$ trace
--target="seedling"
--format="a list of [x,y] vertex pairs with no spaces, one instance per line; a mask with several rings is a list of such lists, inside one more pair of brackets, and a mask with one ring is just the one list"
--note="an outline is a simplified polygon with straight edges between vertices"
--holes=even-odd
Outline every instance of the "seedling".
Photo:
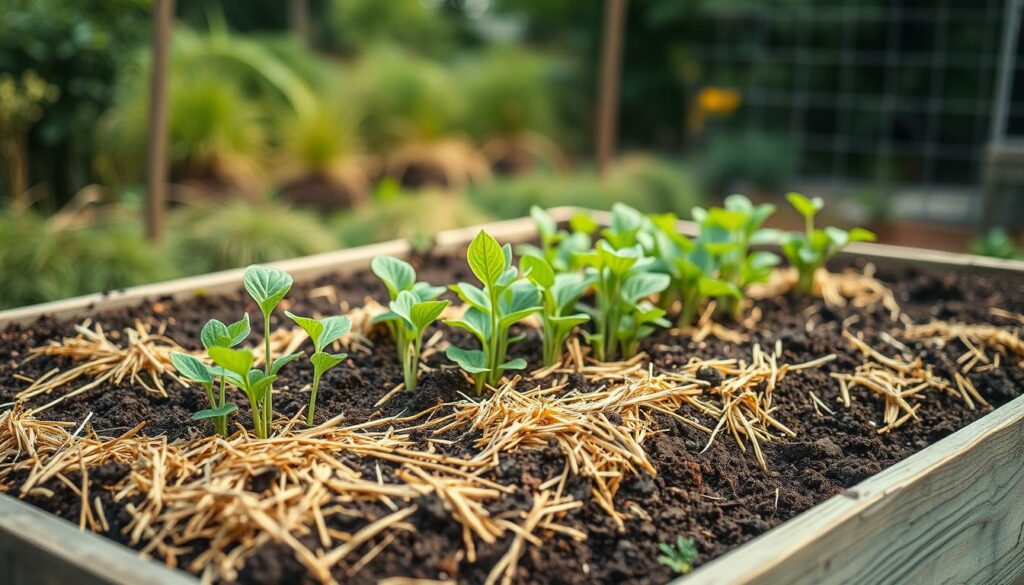
[[787,200],[805,219],[805,230],[803,234],[795,233],[785,234],[782,238],[782,249],[789,263],[798,270],[798,289],[802,294],[812,295],[814,275],[818,269],[824,267],[825,263],[850,242],[865,241],[874,241],[875,234],[863,228],[853,228],[849,232],[831,226],[820,229],[814,229],[814,216],[824,207],[824,202],[820,197],[808,198],[798,193],[788,193]]
[[594,283],[596,305],[592,314],[596,331],[588,337],[598,359],[603,361],[635,353],[640,339],[653,333],[655,326],[669,326],[664,318],[665,310],[650,304],[645,299],[666,289],[670,282],[670,276],[648,271],[653,262],[638,245],[616,250],[606,240],[600,240],[594,250],[578,256],[587,267],[587,275]]
[[320,320],[298,316],[286,310],[285,315],[302,328],[314,343],[315,351],[310,360],[314,370],[311,392],[307,415],[307,425],[312,426],[318,389],[321,377],[325,372],[344,361],[348,356],[344,353],[332,354],[327,351],[334,342],[348,333],[351,328],[351,322],[347,316],[336,316],[324,318]]
[[[694,208],[693,217],[700,225],[701,231],[698,239],[707,253],[713,258],[720,279],[733,284],[743,294],[749,284],[766,281],[771,273],[772,267],[778,264],[779,259],[775,254],[765,251],[750,252],[750,246],[775,242],[776,237],[774,231],[762,229],[763,223],[776,211],[772,204],[753,205],[749,199],[742,195],[731,195],[725,199],[724,207],[707,209]],[[739,318],[742,310],[742,296],[726,296],[721,299],[720,307],[735,318]]]
[[697,551],[693,538],[678,537],[675,545],[664,543],[659,544],[659,548],[663,554],[657,557],[658,563],[668,568],[677,574],[683,575],[691,572],[693,568],[693,564],[697,558]]
[[548,212],[537,206],[533,206],[530,211],[540,238],[540,247],[525,243],[516,248],[521,256],[536,256],[544,259],[549,263],[556,274],[577,269],[576,254],[591,249],[591,234],[597,230],[598,226],[590,216],[584,213],[574,214],[570,220],[570,231],[559,230],[555,221]]
[[[250,382],[251,376],[242,373],[244,382],[251,386],[258,384],[260,388],[266,388],[258,394],[261,401],[259,413],[263,417],[257,430],[257,435],[265,439],[272,423],[273,411],[273,380],[281,366],[299,357],[301,353],[291,354],[272,361],[270,334],[270,319],[273,311],[291,288],[294,279],[288,273],[278,269],[252,265],[245,270],[243,281],[244,288],[257,303],[263,316],[264,330],[265,365],[264,376]],[[254,426],[258,411],[253,410]],[[240,358],[235,360],[235,365],[244,361]],[[231,371],[238,371],[219,364]],[[217,361],[212,352],[211,356]]]
[[520,262],[521,269],[528,279],[540,290],[542,301],[541,319],[542,353],[545,367],[553,365],[561,359],[564,344],[566,339],[575,327],[589,320],[589,316],[584,313],[566,314],[571,310],[590,285],[590,281],[577,273],[568,273],[556,274],[552,266],[543,258],[536,256],[524,256]]
[[449,304],[449,301],[423,300],[414,292],[403,289],[389,305],[390,311],[378,316],[374,320],[388,323],[395,333],[399,359],[402,366],[406,391],[415,391],[417,384],[423,334],[427,326],[434,322]]
[[482,349],[447,348],[446,355],[474,378],[476,393],[481,394],[485,384],[497,385],[506,371],[526,368],[526,362],[521,358],[506,361],[509,344],[522,340],[521,336],[509,338],[509,329],[515,323],[540,310],[540,293],[532,283],[519,279],[519,272],[512,264],[512,251],[508,244],[503,246],[482,230],[474,239],[468,248],[467,257],[470,269],[483,285],[482,289],[468,283],[459,283],[451,287],[469,307],[461,320],[446,320],[448,325],[469,331],[479,340]]
[[[371,269],[383,283],[388,291],[390,301],[395,301],[401,292],[406,291],[413,293],[419,301],[432,301],[446,290],[442,287],[436,287],[424,282],[417,282],[416,272],[410,264],[400,259],[385,255],[375,256],[371,263]],[[401,345],[399,337],[401,332],[397,322],[392,313],[386,313],[376,317],[373,322],[382,322],[386,323],[396,344]]]
[[254,359],[253,353],[248,349],[240,350],[215,346],[208,350],[215,364],[220,367],[221,374],[227,382],[241,390],[249,400],[252,415],[254,432],[259,439],[268,439],[272,412],[267,411],[267,405],[271,404],[267,399],[281,366],[288,362],[274,364],[269,373],[252,367]]

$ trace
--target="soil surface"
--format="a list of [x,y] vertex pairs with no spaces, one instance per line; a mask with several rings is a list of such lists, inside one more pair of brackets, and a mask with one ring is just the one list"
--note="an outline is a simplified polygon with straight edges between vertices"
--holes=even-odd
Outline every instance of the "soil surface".
[[[877,348],[880,334],[903,329],[881,309],[828,308],[820,301],[789,295],[757,303],[763,316],[751,339],[768,349],[781,339],[784,349],[782,363],[800,363],[834,352],[839,358],[819,369],[796,372],[785,378],[775,392],[776,417],[798,435],[762,444],[769,471],[762,471],[752,453],[741,452],[731,437],[723,436],[703,453],[708,435],[665,415],[656,421],[665,432],[652,434],[644,445],[658,473],[630,478],[616,496],[616,509],[628,511],[627,502],[636,502],[648,516],[628,519],[623,533],[591,498],[584,479],[570,482],[571,491],[586,504],[560,522],[588,533],[586,543],[551,534],[543,548],[530,546],[519,562],[518,580],[523,583],[665,583],[675,576],[656,561],[658,544],[684,536],[695,539],[700,563],[705,563],[944,437],[985,414],[944,393],[933,392],[919,411],[920,420],[884,435],[877,432],[883,418],[883,401],[864,389],[854,389],[849,409],[838,402],[839,389],[828,373],[850,371],[863,361],[841,336],[843,321]],[[345,413],[348,423],[419,410],[472,393],[472,387],[437,354],[417,393],[400,393],[380,408],[372,406],[403,378],[390,339],[375,336],[373,353],[359,353],[326,374],[318,397],[317,420]],[[191,422],[190,413],[206,407],[203,390],[169,385],[170,398],[160,400],[129,384],[101,387],[46,411],[44,418],[80,422],[91,412],[91,425],[98,434],[112,437],[146,420],[145,433],[183,440],[211,433],[208,423]],[[398,538],[352,580],[339,573],[342,582],[373,583],[386,576],[453,578],[465,583],[480,583],[507,548],[510,536],[493,546],[478,545],[478,563],[462,561],[459,525],[423,504],[412,518],[418,533],[396,532]],[[1024,313],[1024,281],[947,273],[937,277],[910,272],[884,273],[880,276],[892,289],[905,314],[920,324],[932,319],[1011,326],[1013,322],[990,315],[990,307]],[[111,333],[140,320],[152,324],[167,322],[167,335],[189,349],[199,348],[199,330],[209,317],[234,322],[245,308],[255,320],[251,343],[260,343],[261,320],[252,302],[241,294],[198,298],[183,303],[157,298],[145,306],[102,313],[93,318]],[[67,368],[66,360],[42,357],[19,367],[29,349],[74,333],[73,324],[43,319],[27,327],[12,326],[0,333],[0,403],[9,402],[26,383],[14,377],[15,373],[34,378],[55,367]],[[285,307],[301,314],[336,314],[339,301],[358,307],[368,295],[384,302],[387,292],[369,272],[325,278],[309,286],[295,286]],[[711,338],[696,344],[688,337],[660,331],[642,344],[658,370],[671,371],[692,358],[749,357],[749,344],[738,346]],[[490,477],[504,483],[535,484],[562,472],[563,454],[553,447],[510,452]],[[249,559],[239,579],[246,584],[301,583],[312,580],[286,547],[268,544]],[[1007,358],[1002,369],[969,375],[979,392],[997,408],[1024,390],[1024,371]],[[307,364],[286,366],[276,387],[275,409],[289,417],[305,407],[308,394],[299,391],[311,381]],[[436,284],[470,279],[462,258],[416,258],[420,278]],[[964,346],[952,341],[940,349],[909,343],[940,375],[952,378]],[[79,500],[63,483],[53,481],[53,497],[30,499],[32,504],[77,523]],[[539,366],[540,343],[535,331],[523,328],[527,338],[510,351]],[[91,493],[100,493],[127,473],[127,468],[90,472]],[[311,297],[310,292],[323,285],[333,285],[338,298]],[[812,402],[811,390],[836,413],[817,413]],[[241,411],[235,420],[249,427],[246,401],[237,399]],[[125,542],[115,520],[106,536]],[[449,340],[462,341],[462,334],[440,326]],[[276,311],[273,325],[282,326],[283,310]],[[468,438],[452,452],[469,452]],[[1,490],[16,491],[17,485],[6,485]]]

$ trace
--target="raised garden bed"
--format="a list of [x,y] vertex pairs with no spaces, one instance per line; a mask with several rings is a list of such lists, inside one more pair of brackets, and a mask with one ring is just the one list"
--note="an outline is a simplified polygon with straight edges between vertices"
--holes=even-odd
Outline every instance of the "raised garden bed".
[[[630,434],[642,451],[623,466],[605,452],[604,490],[584,466],[567,471],[563,443],[538,431],[518,449],[503,449],[495,465],[458,465],[479,454],[486,431],[469,423],[485,409],[470,403],[474,387],[437,351],[431,353],[417,393],[398,393],[376,406],[403,378],[390,337],[373,331],[349,348],[350,360],[324,375],[313,432],[303,424],[311,373],[303,368],[284,369],[275,396],[277,413],[294,421],[266,444],[237,433],[218,448],[206,422],[190,422],[189,414],[206,406],[203,390],[163,379],[166,398],[136,382],[106,383],[40,411],[32,421],[25,414],[90,381],[85,378],[9,410],[0,433],[0,490],[111,539],[99,539],[0,495],[0,571],[28,583],[65,582],[70,574],[98,583],[189,583],[190,577],[128,555],[114,540],[195,573],[252,583],[317,581],[376,582],[384,578],[413,577],[475,583],[507,576],[500,566],[513,560],[517,582],[668,582],[675,575],[658,561],[658,545],[683,536],[695,539],[699,567],[686,583],[953,582],[1012,583],[1024,573],[1024,398],[1024,372],[1016,355],[965,373],[961,356],[980,343],[956,335],[939,347],[932,331],[914,340],[882,304],[833,306],[790,293],[757,300],[761,319],[694,334],[660,330],[640,344],[645,356],[625,364],[531,377],[540,367],[540,343],[533,327],[521,326],[527,338],[510,353],[526,358],[530,367],[507,396],[509,413],[516,412],[512,393],[565,384],[552,398],[572,390],[610,401],[602,420]],[[0,402],[8,403],[34,379],[75,365],[66,358],[43,356],[24,363],[30,349],[76,335],[75,326],[88,316],[117,345],[138,322],[193,351],[206,318],[234,321],[251,303],[240,294],[241,271],[229,272],[0,314]],[[903,315],[914,322],[984,324],[1014,334],[1024,307],[1024,279],[1018,264],[861,244],[852,247],[836,268],[875,260]],[[776,430],[756,447],[724,431],[703,451],[716,420],[691,404],[650,400],[651,384],[668,392],[694,378],[715,385],[739,375],[686,366],[692,358],[812,366],[787,372],[774,389],[773,418],[796,436]],[[388,298],[383,287],[365,268],[378,253],[409,257],[408,245],[396,242],[280,264],[299,281],[289,296],[291,312],[331,314]],[[873,391],[852,388],[847,406],[834,374],[849,374],[866,361],[864,350],[842,335],[843,324],[889,356],[910,353],[956,390],[959,373],[996,412],[958,392],[935,391],[911,400],[916,418],[882,434],[887,400]],[[440,285],[470,279],[463,252],[477,230],[442,233],[432,254],[412,258],[422,279]],[[501,242],[533,240],[533,223],[525,220],[487,226]],[[414,415],[443,403],[431,417],[463,413],[462,423],[440,433]],[[238,466],[210,477],[218,451],[238,452]],[[469,336],[436,323],[426,336],[464,344]],[[305,497],[322,498],[320,516],[288,518],[287,508],[310,509]],[[564,401],[546,406],[579,417],[583,402]],[[11,467],[12,460],[25,461],[29,444],[39,452],[39,465]],[[187,521],[201,515],[225,515],[236,521],[195,520],[191,537]],[[237,422],[248,429],[248,411],[241,401]],[[612,400],[607,389],[624,386],[634,389]],[[207,554],[211,539],[234,547]],[[196,491],[154,488],[162,480]],[[487,517],[488,527],[473,527],[469,516]],[[385,419],[385,426],[343,429]],[[223,491],[200,495],[213,484]]]

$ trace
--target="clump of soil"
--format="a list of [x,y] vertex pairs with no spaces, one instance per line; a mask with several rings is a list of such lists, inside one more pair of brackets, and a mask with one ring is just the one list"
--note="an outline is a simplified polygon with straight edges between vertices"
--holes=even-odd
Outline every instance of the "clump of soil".
[[[839,402],[839,388],[828,374],[852,370],[863,359],[841,336],[843,322],[878,348],[883,332],[897,336],[901,327],[882,308],[826,307],[821,301],[790,295],[757,302],[763,316],[750,341],[767,349],[782,341],[782,363],[801,363],[835,352],[838,359],[820,368],[791,374],[774,393],[775,417],[798,435],[761,444],[769,469],[763,472],[752,454],[741,452],[729,436],[720,436],[706,452],[707,434],[664,414],[655,420],[665,432],[652,434],[644,445],[658,473],[637,475],[624,482],[615,499],[616,510],[635,510],[622,532],[590,496],[589,479],[571,478],[565,490],[586,504],[560,522],[587,533],[585,543],[552,534],[540,548],[530,546],[519,561],[518,580],[525,583],[660,583],[674,576],[656,561],[658,544],[684,536],[694,539],[703,564],[891,465],[986,414],[945,393],[934,392],[919,412],[920,419],[885,435],[877,432],[883,421],[883,401],[866,390],[855,389],[850,407]],[[345,413],[347,424],[421,410],[472,395],[472,386],[437,353],[427,361],[433,370],[424,376],[416,393],[399,393],[379,408],[373,405],[403,379],[392,342],[384,336],[374,336],[372,353],[358,353],[323,377],[318,400],[318,422]],[[396,540],[355,576],[335,575],[344,582],[370,583],[389,576],[456,579],[466,583],[480,583],[507,548],[509,540],[478,548],[478,563],[470,564],[461,553],[460,532],[441,507],[424,497],[418,512],[410,518],[417,532],[396,532]],[[211,433],[208,423],[190,421],[190,414],[206,406],[201,388],[184,388],[168,383],[170,398],[157,398],[127,383],[100,387],[45,411],[41,418],[80,422],[91,412],[90,426],[101,436],[114,436],[145,420],[144,433],[181,441]],[[1001,323],[988,312],[993,307],[1024,313],[1024,282],[1015,279],[903,272],[883,275],[906,315],[917,322],[939,319],[969,323]],[[210,317],[232,322],[253,305],[240,293],[181,301],[158,299],[144,306],[104,312],[94,317],[109,331],[132,325],[136,321],[167,324],[167,335],[187,348],[198,348],[201,325]],[[0,332],[0,403],[9,402],[26,384],[14,374],[35,378],[67,362],[41,357],[19,367],[29,349],[74,333],[73,324],[44,318],[28,326],[12,326]],[[366,296],[385,301],[386,291],[369,272],[328,277],[292,289],[287,308],[301,314],[336,314],[340,301],[358,307]],[[692,358],[749,358],[750,348],[710,338],[700,342],[661,330],[642,344],[657,371],[673,372]],[[522,449],[506,455],[488,477],[504,483],[541,482],[562,471],[564,458],[556,447]],[[239,581],[254,584],[311,581],[287,547],[270,543],[247,560]],[[1022,394],[1024,370],[1006,358],[1001,369],[969,374],[979,392],[996,407]],[[286,366],[276,387],[276,410],[289,417],[304,410],[311,373],[304,364]],[[112,528],[105,536],[124,542],[120,529],[130,517],[103,491],[130,471],[123,465],[90,470],[90,493],[104,494]],[[416,260],[421,278],[441,284],[468,278],[463,259],[436,256]],[[75,522],[79,514],[79,499],[64,483],[52,482],[53,497],[30,497],[31,504]],[[909,342],[939,374],[952,376],[964,347],[953,341],[941,349]],[[540,366],[540,342],[534,330],[523,328],[527,339],[513,348],[512,355],[525,357],[533,368]],[[472,454],[475,436],[456,434],[454,444],[439,449],[452,455]],[[713,387],[723,382],[717,370],[700,370],[696,376]],[[565,390],[592,391],[589,381],[573,374]],[[259,493],[276,479],[271,472],[252,481],[249,490]],[[449,341],[462,342],[461,333],[436,325],[427,332],[428,337],[441,327]],[[334,287],[335,299],[310,294],[324,285]],[[247,426],[249,413],[243,400],[236,421]],[[835,413],[815,408],[811,391]],[[15,493],[21,477],[0,488]],[[282,311],[276,312],[273,327],[283,326]],[[531,504],[525,498],[514,505],[526,511]],[[40,397],[29,405],[38,406],[51,397]],[[416,437],[426,450],[428,435]]]

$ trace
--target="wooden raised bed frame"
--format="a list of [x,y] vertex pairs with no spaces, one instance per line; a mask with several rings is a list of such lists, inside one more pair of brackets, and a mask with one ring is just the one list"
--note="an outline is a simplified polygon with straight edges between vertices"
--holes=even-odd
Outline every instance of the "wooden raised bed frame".
[[[685,585],[855,583],[961,583],[1024,585],[1024,397],[1019,397],[961,430],[703,566],[681,580]],[[80,532],[75,525],[0,493],[0,581],[14,585],[99,584],[196,585],[196,578],[140,557],[130,549],[100,536]],[[0,328],[13,323],[30,323],[44,314],[67,320],[114,307],[140,304],[147,299],[217,294],[239,289],[242,273],[237,269],[0,312]],[[853,244],[843,253],[893,266],[911,266],[926,271],[963,271],[1024,275],[1024,263],[874,244]],[[365,269],[376,254],[407,256],[412,249],[406,241],[394,241],[274,263],[302,282],[327,274]],[[532,220],[522,219],[487,224],[488,231],[502,242],[522,242],[536,235]],[[479,227],[442,232],[435,240],[441,252],[464,249]],[[567,220],[573,210],[561,208],[551,211],[556,219]],[[693,233],[696,226],[681,221],[681,231]]]

